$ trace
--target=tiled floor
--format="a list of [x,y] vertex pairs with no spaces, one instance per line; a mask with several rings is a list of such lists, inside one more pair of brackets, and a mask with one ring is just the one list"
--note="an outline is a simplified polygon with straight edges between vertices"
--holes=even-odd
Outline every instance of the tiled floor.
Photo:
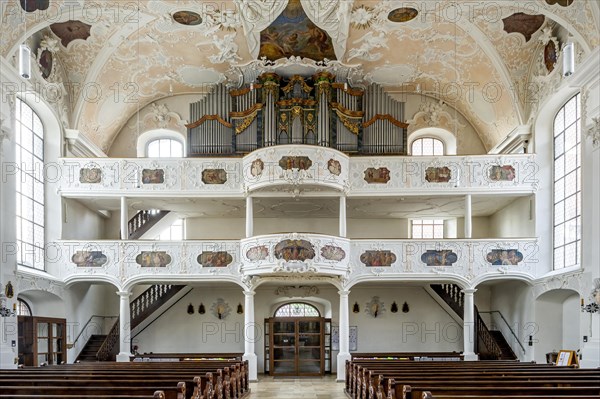
[[249,384],[251,389],[250,399],[347,399],[343,391],[344,383],[336,383],[335,376],[328,375],[321,378],[299,378],[289,377],[285,378],[281,377],[276,378],[268,376],[259,376],[259,382]]

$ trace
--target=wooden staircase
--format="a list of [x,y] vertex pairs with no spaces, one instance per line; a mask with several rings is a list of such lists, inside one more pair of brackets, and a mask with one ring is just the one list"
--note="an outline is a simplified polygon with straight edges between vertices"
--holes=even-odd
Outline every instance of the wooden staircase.
[[[477,338],[475,345],[475,352],[480,354],[480,359],[497,360],[501,359],[506,360],[516,360],[517,358],[502,333],[498,331],[489,330],[476,307],[475,308],[475,331]],[[460,318],[464,318],[464,295],[461,288],[455,284],[431,284],[430,287]]]
[[147,231],[157,223],[171,211],[159,210],[141,210],[129,220],[128,225],[128,237],[130,240],[137,239],[141,238]]
[[509,344],[502,333],[497,330],[490,330],[490,334],[493,336],[501,351],[500,360],[513,360],[517,359],[517,357]]
[[81,351],[76,360],[76,362],[84,362],[97,361],[97,355],[98,351],[108,335],[92,335],[89,339],[84,347]]
[[[182,285],[173,285],[168,284],[164,285],[153,285],[133,300],[130,304],[131,330],[138,326],[151,315],[159,309],[182,289],[186,286]],[[119,331],[120,327],[119,318],[117,318],[108,335],[104,336],[103,340],[94,355],[94,360],[105,361],[115,361],[119,348]]]

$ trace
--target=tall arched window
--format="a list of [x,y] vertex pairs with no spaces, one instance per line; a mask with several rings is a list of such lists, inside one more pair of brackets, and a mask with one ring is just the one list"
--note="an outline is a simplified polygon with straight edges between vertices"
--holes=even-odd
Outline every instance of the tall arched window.
[[44,130],[40,119],[30,106],[18,98],[16,104],[16,130],[15,134],[16,148],[16,163],[18,169],[16,187],[16,235],[18,248],[17,257],[17,264],[38,269],[44,270],[45,218],[44,202],[45,194],[43,177],[44,171]]
[[444,143],[440,140],[436,138],[428,137],[424,137],[415,140],[412,144],[411,149],[411,154],[414,156],[440,156],[444,155]]
[[317,308],[312,305],[301,302],[296,303],[289,303],[281,306],[277,309],[275,313],[275,317],[320,317],[320,313]]
[[19,298],[17,300],[17,315],[20,316],[32,316],[32,312],[30,307],[28,303],[23,300]]
[[147,148],[147,157],[157,158],[183,157],[183,145],[180,141],[172,139],[166,138],[160,138],[152,141],[148,143]]
[[554,269],[580,265],[581,261],[581,154],[580,143],[581,139],[580,116],[580,95],[578,94],[566,103],[559,111],[554,121]]

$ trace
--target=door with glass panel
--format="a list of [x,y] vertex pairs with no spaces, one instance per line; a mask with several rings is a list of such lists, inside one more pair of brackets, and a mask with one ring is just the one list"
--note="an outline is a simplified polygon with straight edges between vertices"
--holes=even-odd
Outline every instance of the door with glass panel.
[[270,374],[276,376],[319,376],[324,374],[324,331],[325,319],[318,317],[305,317],[299,318],[286,317],[269,319],[270,359]]

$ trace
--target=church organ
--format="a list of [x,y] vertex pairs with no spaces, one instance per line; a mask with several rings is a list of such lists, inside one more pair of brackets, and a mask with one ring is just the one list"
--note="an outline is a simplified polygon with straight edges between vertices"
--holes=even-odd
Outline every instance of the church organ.
[[365,89],[349,87],[347,83],[335,81],[335,76],[328,72],[320,72],[310,77],[295,75],[288,78],[269,72],[258,76],[258,82],[239,89],[230,90],[223,84],[216,85],[211,92],[202,99],[190,105],[191,122],[188,126],[188,156],[210,156],[244,154],[263,147],[288,144],[304,144],[330,147],[346,153],[367,154],[406,154],[407,125],[404,121],[404,103],[393,99],[384,92],[381,86],[372,83]]

